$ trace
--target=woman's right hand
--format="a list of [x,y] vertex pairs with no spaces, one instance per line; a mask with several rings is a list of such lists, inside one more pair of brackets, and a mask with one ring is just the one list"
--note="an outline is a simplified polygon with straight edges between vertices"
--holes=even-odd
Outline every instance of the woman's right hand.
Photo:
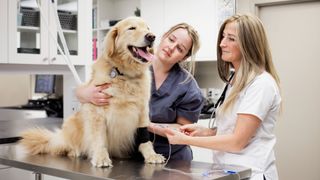
[[190,136],[211,136],[215,135],[215,132],[214,132],[209,128],[204,127],[197,124],[188,124],[184,125],[180,127],[180,131],[185,133],[186,134]]
[[99,86],[95,86],[90,84],[89,85],[85,85],[79,86],[76,90],[76,96],[81,103],[91,103],[95,105],[102,106],[107,105],[109,104],[109,100],[111,97],[111,96],[101,92],[111,86],[111,84],[104,84]]

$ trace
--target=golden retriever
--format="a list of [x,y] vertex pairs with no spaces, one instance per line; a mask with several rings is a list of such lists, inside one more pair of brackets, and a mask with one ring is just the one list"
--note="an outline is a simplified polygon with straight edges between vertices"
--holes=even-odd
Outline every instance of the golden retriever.
[[91,163],[97,167],[105,167],[112,166],[111,157],[118,157],[122,158],[127,157],[134,151],[135,147],[140,151],[146,163],[164,163],[165,159],[162,155],[155,153],[152,143],[149,141],[147,127],[149,124],[149,103],[151,83],[151,78],[149,70],[149,61],[152,56],[150,53],[155,36],[150,32],[148,27],[142,19],[137,17],[129,17],[114,25],[105,37],[105,49],[102,56],[93,64],[92,75],[91,79],[88,83],[98,85],[110,83],[111,87],[107,88],[105,93],[109,94],[113,96],[110,100],[109,105],[103,106],[96,106],[90,103],[83,103],[79,111],[64,121],[62,128],[52,132],[46,129],[40,128],[29,129],[21,133],[22,138],[21,143],[29,153],[35,154],[44,153],[49,153],[55,155],[61,155],[65,154],[72,157],[77,157],[82,155],[86,155],[91,159]]

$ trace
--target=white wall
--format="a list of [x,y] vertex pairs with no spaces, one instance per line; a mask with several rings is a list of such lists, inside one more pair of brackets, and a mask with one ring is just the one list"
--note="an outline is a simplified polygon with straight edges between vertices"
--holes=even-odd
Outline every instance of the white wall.
[[[29,99],[38,99],[43,97],[47,94],[41,94],[37,93],[37,94],[34,93],[35,81],[35,76],[28,73],[14,74],[16,73],[4,73],[0,74],[0,92],[1,96],[0,101],[0,107],[15,106],[22,105],[27,103]],[[63,79],[62,75],[60,75],[56,77],[55,86],[55,97],[59,97],[64,94],[63,93]]]
[[18,75],[11,73],[7,74],[0,74],[0,92],[1,96],[0,101],[0,107],[9,106],[14,106],[18,105],[25,104],[31,96],[31,88],[30,90],[31,84],[31,80],[30,75],[20,74],[16,74]]
[[201,88],[212,88],[210,87],[219,88],[223,88],[224,86],[224,84],[220,78],[218,73],[217,66],[217,62],[215,61],[210,61],[204,62],[205,61],[196,63],[196,68],[195,77],[198,83]]

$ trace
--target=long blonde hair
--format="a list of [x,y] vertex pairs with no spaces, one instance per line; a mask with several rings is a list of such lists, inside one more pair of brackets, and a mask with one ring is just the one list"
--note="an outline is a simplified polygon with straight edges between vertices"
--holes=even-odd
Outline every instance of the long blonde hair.
[[217,45],[217,59],[218,69],[219,75],[222,80],[226,82],[230,74],[230,71],[233,67],[231,62],[222,61],[221,56],[222,54],[220,46],[223,36],[223,32],[225,28],[226,24],[234,22],[236,27],[237,38],[242,56],[242,58],[239,69],[236,73],[232,90],[222,106],[220,111],[224,111],[230,110],[233,106],[239,94],[253,79],[264,71],[264,70],[271,74],[271,75],[275,80],[279,88],[280,80],[278,76],[273,63],[271,54],[266,34],[262,23],[260,19],[254,15],[246,14],[237,14],[225,20],[221,26],[219,31]]
[[171,27],[162,37],[162,39],[166,38],[167,37],[174,31],[181,28],[181,29],[185,29],[187,32],[192,41],[192,45],[185,58],[186,59],[190,57],[190,61],[183,61],[179,62],[180,66],[184,67],[185,68],[193,75],[194,75],[195,69],[195,56],[200,47],[200,43],[199,36],[198,32],[190,25],[186,23],[180,23]]

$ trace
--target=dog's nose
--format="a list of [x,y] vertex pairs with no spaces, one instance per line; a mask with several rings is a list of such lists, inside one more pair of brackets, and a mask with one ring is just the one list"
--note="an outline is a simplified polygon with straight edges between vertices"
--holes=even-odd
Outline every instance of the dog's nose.
[[153,43],[156,37],[154,34],[150,33],[149,33],[145,35],[146,40],[152,43],[152,41]]

